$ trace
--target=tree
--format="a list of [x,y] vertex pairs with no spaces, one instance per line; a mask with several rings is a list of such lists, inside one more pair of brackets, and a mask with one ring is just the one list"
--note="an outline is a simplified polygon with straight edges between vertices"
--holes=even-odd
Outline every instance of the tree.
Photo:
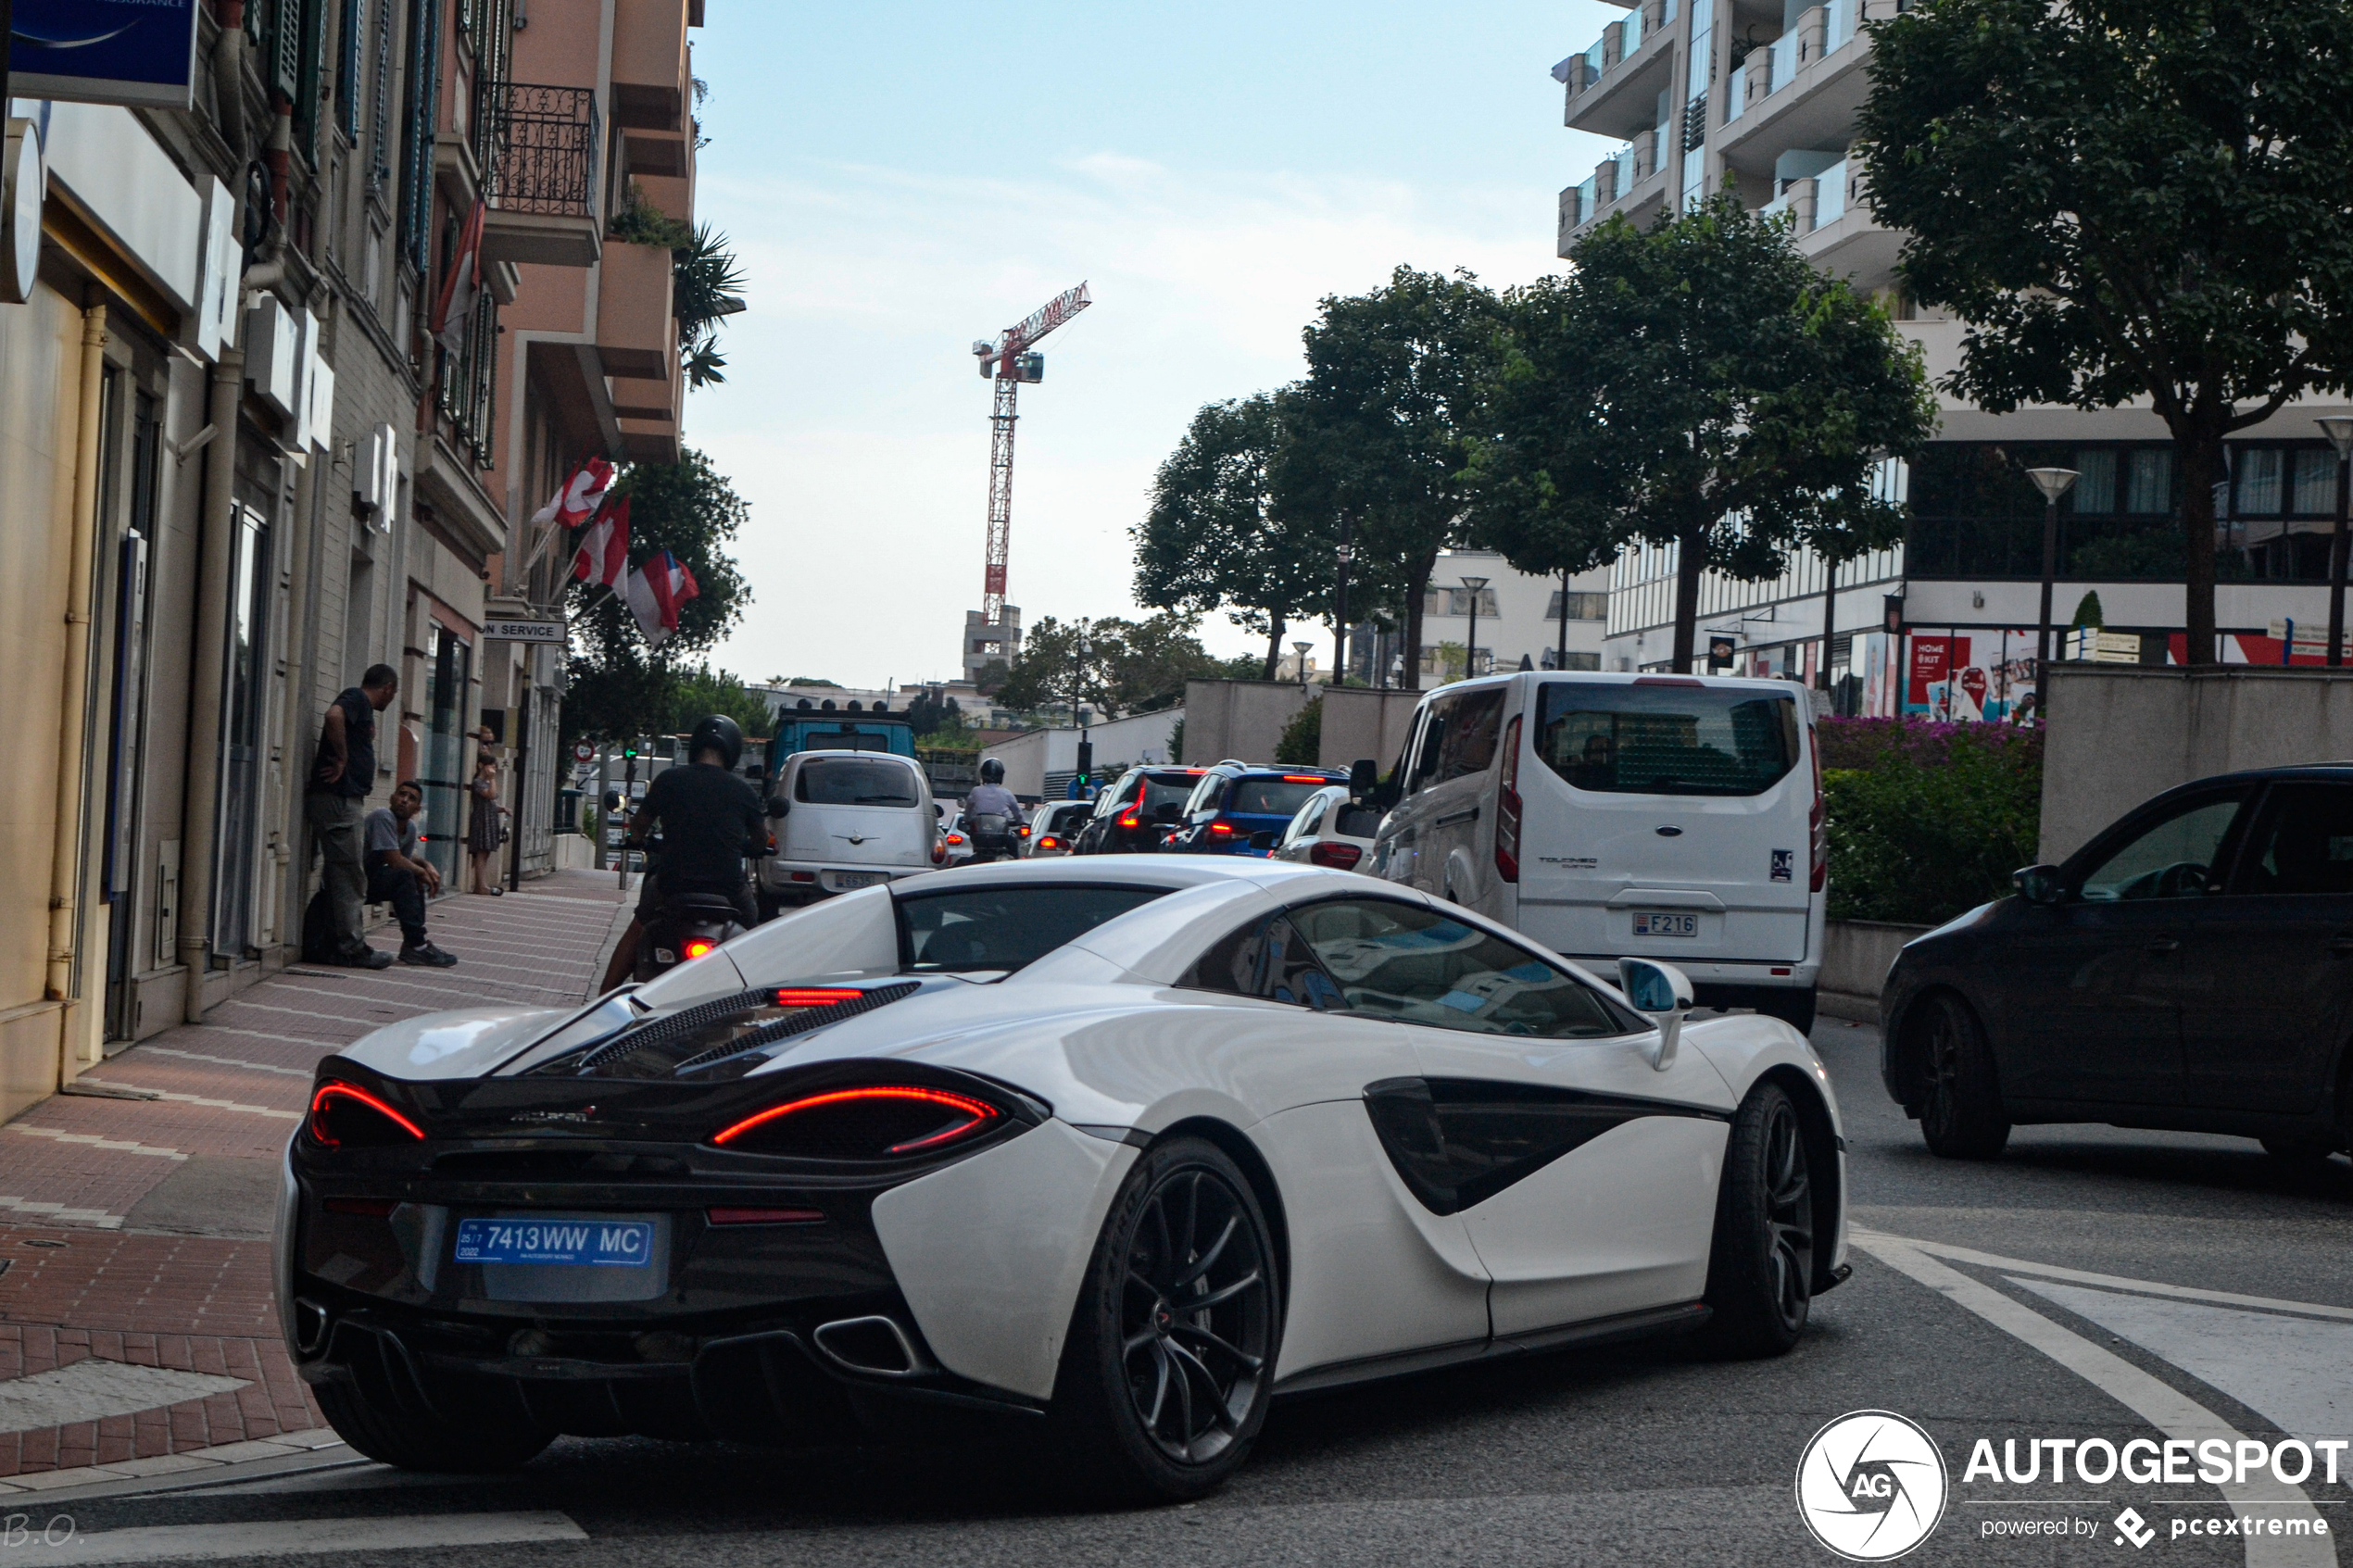
[[1290,622],[1327,604],[1334,542],[1280,507],[1271,477],[1281,445],[1290,393],[1284,392],[1203,406],[1154,478],[1149,512],[1130,533],[1136,543],[1135,596],[1144,605],[1188,613],[1186,625],[1200,615],[1224,609],[1233,622],[1268,639],[1262,679],[1272,680]]
[[1310,767],[1320,765],[1322,699],[1320,695],[1305,703],[1282,730],[1277,745],[1273,759],[1279,765]]
[[1946,388],[1995,413],[2035,403],[2106,408],[2145,395],[2172,437],[2181,481],[2189,660],[2215,659],[2215,483],[2224,477],[2222,438],[2268,418],[2302,393],[2345,385],[2353,236],[2342,193],[2353,136],[2353,9],[2333,0],[2304,5],[2236,0],[1933,0],[1875,28],[1870,88],[1853,150],[1866,167],[1879,220],[1906,231],[1901,274],[1919,300],[1947,308],[1969,328]]
[[1700,577],[1709,568],[1749,581],[1779,575],[1792,548],[1807,545],[1836,559],[1901,537],[1902,508],[1876,495],[1871,482],[1880,458],[1915,452],[1933,432],[1934,409],[1917,350],[1899,339],[1884,311],[1843,281],[1823,277],[1792,245],[1786,223],[1753,215],[1728,193],[1641,230],[1617,217],[1577,245],[1575,272],[1512,290],[1504,305],[1510,327],[1467,475],[1475,497],[1474,525],[1521,561],[1594,565],[1637,539],[1678,548],[1673,668],[1688,672],[1693,657]]
[[1114,666],[1122,649],[1126,622],[1115,619],[1063,621],[1045,616],[1025,633],[1019,655],[1011,665],[1000,688],[993,696],[1001,706],[1020,712],[1069,705],[1092,704],[1100,710],[1109,710],[1114,684]]
[[1152,711],[1181,704],[1189,680],[1217,678],[1224,673],[1224,663],[1209,654],[1195,632],[1193,615],[1167,610],[1139,622],[1121,621],[1096,624],[1116,628],[1113,648],[1108,657],[1111,705],[1121,712]]
[[1491,371],[1502,318],[1497,297],[1466,270],[1445,275],[1399,267],[1388,285],[1361,296],[1324,298],[1318,320],[1302,332],[1310,372],[1295,391],[1275,480],[1285,512],[1326,520],[1317,527],[1334,539],[1345,521],[1353,547],[1352,604],[1403,603],[1406,683],[1418,685],[1423,600],[1437,555],[1446,546],[1465,542],[1464,434],[1471,430]]
[[947,696],[935,698],[927,693],[915,698],[908,705],[907,717],[914,734],[919,737],[926,737],[945,730],[962,733],[963,727],[960,707],[955,698]]

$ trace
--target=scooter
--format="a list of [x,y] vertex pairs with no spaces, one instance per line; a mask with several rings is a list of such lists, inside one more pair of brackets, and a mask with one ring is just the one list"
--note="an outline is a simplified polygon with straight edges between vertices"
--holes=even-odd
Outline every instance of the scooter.
[[[704,957],[718,946],[748,930],[736,903],[718,893],[691,890],[663,898],[640,935],[633,974],[642,984],[684,963]],[[649,835],[645,847],[649,875],[662,848],[660,834]]]
[[1020,843],[1030,835],[1027,824],[1015,824],[1000,814],[984,813],[970,818],[965,826],[975,851],[971,863],[1017,859]]

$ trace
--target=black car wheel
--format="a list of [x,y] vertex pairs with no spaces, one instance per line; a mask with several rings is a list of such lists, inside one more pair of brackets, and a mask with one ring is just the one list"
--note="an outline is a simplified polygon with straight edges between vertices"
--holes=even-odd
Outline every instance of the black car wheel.
[[315,1386],[313,1393],[333,1428],[356,1450],[380,1461],[409,1470],[466,1474],[496,1473],[515,1469],[543,1451],[554,1436],[527,1422],[520,1408],[510,1413],[469,1409],[462,1422],[445,1420],[424,1409],[409,1408],[381,1386],[371,1394],[355,1384],[328,1383]]
[[1956,996],[1941,995],[1928,999],[1917,1030],[1920,1044],[1919,1066],[1923,1089],[1919,1120],[1925,1142],[1932,1153],[1949,1159],[1987,1160],[2000,1155],[2012,1130],[2001,1100],[1994,1060],[1982,1026],[1972,1010]]
[[1783,1354],[1799,1340],[1809,1316],[1817,1236],[1814,1177],[1797,1110],[1788,1092],[1767,1082],[1753,1088],[1735,1114],[1728,1141],[1705,1298],[1712,1315],[1699,1337],[1705,1349],[1730,1357],[1761,1357]]
[[1204,1139],[1178,1138],[1151,1149],[1133,1169],[1106,1219],[1077,1303],[1051,1411],[1067,1461],[1096,1492],[1131,1499],[1189,1499],[1210,1491],[1241,1464],[1263,1422],[1269,1399],[1281,1318],[1270,1232],[1246,1178],[1225,1153]]

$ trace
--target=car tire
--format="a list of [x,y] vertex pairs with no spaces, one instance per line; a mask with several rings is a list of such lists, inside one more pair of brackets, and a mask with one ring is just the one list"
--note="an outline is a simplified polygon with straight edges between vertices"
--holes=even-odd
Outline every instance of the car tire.
[[371,1459],[404,1469],[435,1473],[486,1474],[516,1470],[547,1447],[554,1435],[526,1422],[520,1409],[509,1414],[470,1408],[463,1422],[447,1421],[425,1411],[398,1409],[393,1399],[370,1396],[350,1383],[316,1384],[312,1391],[330,1425],[355,1449]]
[[1281,1323],[1280,1283],[1271,1233],[1249,1182],[1226,1152],[1202,1138],[1180,1137],[1153,1147],[1138,1160],[1111,1206],[1083,1281],[1049,1414],[1064,1471],[1095,1499],[1130,1501],[1190,1499],[1213,1490],[1243,1463],[1267,1411]]
[[1759,1013],[1785,1022],[1801,1034],[1810,1035],[1818,1017],[1818,990],[1809,986],[1806,989],[1770,992],[1755,1007]]
[[2338,1149],[2338,1140],[2331,1135],[2322,1133],[2267,1135],[2260,1139],[2261,1146],[2271,1159],[2294,1171],[2309,1172],[2322,1168]]
[[1994,1062],[1982,1028],[1974,1012],[1957,997],[1941,994],[1929,999],[1919,1026],[1919,1069],[1923,1089],[1919,1121],[1928,1148],[1941,1158],[1980,1160],[1995,1159],[2005,1148],[2012,1128],[2001,1098]]
[[1734,1114],[1726,1149],[1705,1299],[1711,1315],[1696,1339],[1705,1352],[1735,1360],[1783,1355],[1802,1337],[1810,1311],[1817,1244],[1823,1241],[1817,1220],[1815,1179],[1802,1122],[1789,1092],[1768,1081],[1754,1087]]

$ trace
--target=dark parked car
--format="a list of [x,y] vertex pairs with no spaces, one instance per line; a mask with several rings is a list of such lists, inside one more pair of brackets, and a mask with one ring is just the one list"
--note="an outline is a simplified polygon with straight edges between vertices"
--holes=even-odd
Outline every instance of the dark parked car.
[[1206,769],[1183,808],[1181,824],[1165,847],[1174,852],[1268,856],[1293,817],[1316,791],[1350,782],[1345,772],[1302,768],[1258,767],[1228,760]]
[[2079,1122],[2253,1136],[2282,1160],[2317,1162],[2353,1141],[2353,765],[2286,767],[2209,778],[2167,792],[2133,811],[2060,864],[2018,872],[2016,891],[1906,945],[1882,990],[1883,1080],[1940,1156],[1987,1159],[2002,1150],[2013,1123]]
[[1159,851],[1168,832],[1176,824],[1181,808],[1207,770],[1176,766],[1132,767],[1097,798],[1093,815],[1078,832],[1071,853],[1086,855]]

